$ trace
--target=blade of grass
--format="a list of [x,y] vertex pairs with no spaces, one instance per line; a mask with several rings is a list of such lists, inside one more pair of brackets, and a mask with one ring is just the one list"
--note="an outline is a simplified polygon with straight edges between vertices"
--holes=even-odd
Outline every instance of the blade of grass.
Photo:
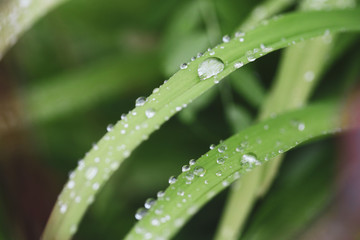
[[[125,239],[170,239],[185,223],[194,214],[213,197],[235,180],[251,171],[258,166],[303,142],[322,136],[326,133],[333,133],[340,129],[340,118],[337,105],[332,103],[320,103],[300,110],[284,114],[276,118],[267,120],[252,126],[231,137],[200,157],[195,164],[191,165],[189,170],[182,173],[177,178],[157,200],[147,213],[133,228]],[[307,126],[299,131],[299,124]]]
[[64,1],[64,0],[5,0],[0,2],[0,20],[1,18],[0,27],[0,59],[3,57],[8,48],[14,45],[21,34],[31,27],[36,21],[52,9]]
[[[77,226],[89,205],[94,200],[94,196],[115,170],[119,167],[123,160],[129,156],[133,150],[163,123],[197,97],[206,91],[232,72],[236,70],[236,63],[241,61],[245,64],[274,50],[285,47],[292,42],[300,41],[321,35],[327,30],[332,31],[360,31],[360,9],[352,10],[313,12],[290,14],[281,18],[277,18],[246,33],[245,41],[239,41],[239,38],[235,38],[228,42],[221,44],[189,64],[175,74],[163,85],[149,96],[147,101],[138,101],[138,106],[113,127],[85,156],[83,160],[71,175],[57,201],[44,232],[43,239],[69,239],[76,231]],[[216,57],[224,63],[224,69],[215,76],[205,80],[200,80],[197,71],[199,64],[208,59]]]

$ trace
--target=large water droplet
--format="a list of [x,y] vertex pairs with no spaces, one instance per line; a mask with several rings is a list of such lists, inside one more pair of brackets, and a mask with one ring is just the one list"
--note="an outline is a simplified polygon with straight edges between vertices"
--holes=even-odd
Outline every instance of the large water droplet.
[[190,166],[188,165],[184,165],[182,168],[182,172],[186,172],[190,170]]
[[198,76],[199,76],[201,80],[204,80],[217,75],[218,74],[223,71],[224,67],[224,63],[219,58],[211,57],[212,58],[208,58],[198,65]]
[[186,69],[188,66],[188,64],[186,63],[184,63],[180,65],[180,69]]

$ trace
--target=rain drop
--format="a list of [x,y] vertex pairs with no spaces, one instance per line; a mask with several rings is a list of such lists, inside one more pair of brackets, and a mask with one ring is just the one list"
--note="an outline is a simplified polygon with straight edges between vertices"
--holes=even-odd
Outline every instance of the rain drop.
[[145,206],[146,209],[150,209],[156,202],[156,200],[152,198],[148,198],[145,202],[144,206]]
[[109,124],[106,129],[108,131],[106,132],[111,132],[113,129],[113,124]]
[[218,74],[223,71],[224,67],[224,63],[219,58],[211,57],[212,58],[208,58],[198,65],[198,75],[200,78],[200,80],[204,80],[217,75]]
[[140,97],[136,99],[135,104],[136,107],[142,106],[146,103],[147,99],[144,97]]
[[182,70],[187,68],[188,66],[188,64],[186,63],[184,63],[180,65],[180,69],[182,69]]
[[220,158],[217,159],[217,163],[220,164],[224,164],[225,162],[225,158],[220,157]]
[[234,65],[235,68],[237,69],[241,68],[244,64],[243,62],[236,62]]
[[171,184],[174,184],[177,180],[177,178],[173,176],[171,176],[168,181],[170,185]]
[[229,36],[228,35],[224,35],[226,36],[223,36],[222,41],[225,43],[227,43],[231,40]]
[[135,215],[135,219],[137,220],[141,220],[147,213],[147,209],[143,208],[139,208],[141,209],[138,209]]
[[145,113],[145,114],[147,118],[151,118],[154,117],[156,112],[155,111],[153,108],[150,108],[146,110]]
[[198,166],[194,168],[194,174],[198,176],[203,177],[205,175],[206,171],[203,167],[199,166]]
[[182,172],[186,172],[190,170],[190,166],[188,165],[184,165],[182,168]]

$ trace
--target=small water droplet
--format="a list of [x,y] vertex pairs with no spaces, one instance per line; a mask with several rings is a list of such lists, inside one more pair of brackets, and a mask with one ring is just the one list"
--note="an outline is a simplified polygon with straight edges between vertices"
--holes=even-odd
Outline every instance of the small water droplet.
[[158,199],[159,198],[163,198],[165,194],[165,192],[163,191],[159,191],[157,194]]
[[150,209],[156,202],[156,200],[152,198],[148,198],[145,202],[144,206],[146,209]]
[[174,176],[171,176],[168,181],[170,185],[171,184],[174,184],[177,180],[178,179]]
[[186,172],[190,170],[190,166],[189,165],[185,165],[183,166],[182,167],[182,172]]
[[67,185],[68,188],[70,189],[74,188],[75,184],[75,182],[73,181],[69,181]]
[[[147,99],[144,97],[140,97],[136,99],[135,104],[136,107],[142,106],[146,103]],[[135,114],[136,116],[136,113]]]
[[224,63],[218,58],[213,57],[205,59],[202,63],[199,64],[198,69],[198,75],[200,78],[200,80],[204,80],[217,75],[218,74],[223,71],[224,67]]
[[150,118],[154,117],[156,113],[154,109],[152,108],[150,108],[146,110],[145,113],[146,117],[150,119]]
[[301,122],[298,124],[298,129],[299,131],[303,131],[305,128],[305,124]]
[[249,62],[252,62],[256,60],[255,56],[251,54],[252,55],[248,55],[247,58]]
[[241,37],[245,36],[245,33],[241,31],[239,31],[235,33],[235,37],[239,38],[237,37]]
[[222,40],[225,44],[226,43],[230,42],[231,39],[230,36],[226,35],[224,36],[223,36]]
[[310,82],[314,80],[315,76],[314,72],[312,71],[307,71],[306,73],[305,71],[304,77],[305,81]]
[[220,170],[216,172],[216,176],[222,176],[222,171]]
[[185,176],[187,180],[192,181],[194,178],[194,174],[191,172],[187,172]]
[[192,158],[189,162],[190,167],[191,166],[195,164],[197,162],[193,159]]
[[220,147],[219,145],[218,151],[219,153],[223,153],[227,150],[227,146],[225,145],[221,145]]
[[141,209],[138,209],[135,215],[135,219],[137,220],[141,220],[147,213],[147,209],[143,208],[139,208]]
[[211,144],[210,146],[210,150],[214,149],[216,146],[215,144]]
[[107,131],[107,132],[111,132],[113,129],[113,124],[110,124],[106,127]]
[[206,171],[203,167],[199,166],[198,166],[194,168],[194,174],[198,176],[203,177],[205,175]]
[[236,62],[234,65],[235,68],[237,69],[241,68],[244,64],[243,62]]
[[188,64],[186,63],[184,63],[180,65],[180,69],[182,69],[182,70],[187,68],[188,66]]
[[62,204],[60,207],[60,213],[64,214],[67,210],[67,205],[66,204]]
[[225,158],[220,157],[220,158],[217,159],[217,163],[220,164],[224,164],[225,162]]
[[92,180],[96,175],[98,171],[99,170],[95,167],[89,167],[86,172],[85,175],[85,176],[88,180]]

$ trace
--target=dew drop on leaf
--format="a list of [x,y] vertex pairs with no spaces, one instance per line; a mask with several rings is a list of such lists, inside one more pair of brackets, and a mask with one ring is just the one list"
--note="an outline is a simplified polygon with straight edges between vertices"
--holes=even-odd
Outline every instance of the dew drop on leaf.
[[113,124],[109,124],[106,129],[107,129],[107,132],[111,132],[113,128]]
[[204,80],[217,75],[218,74],[223,71],[224,67],[224,63],[219,58],[211,57],[206,59],[201,63],[199,64],[198,69],[198,75],[200,78],[200,80]]
[[147,209],[149,209],[155,204],[156,200],[152,198],[148,198],[145,202],[144,207]]
[[180,69],[186,69],[188,66],[188,64],[186,63],[184,63],[180,65]]
[[155,116],[156,113],[154,109],[152,108],[150,108],[146,110],[145,113],[145,114],[147,118],[151,118]]
[[196,175],[202,177],[205,175],[206,171],[203,167],[199,166],[197,166],[196,168],[195,166],[194,173]]
[[136,99],[135,104],[136,107],[142,106],[146,103],[147,99],[144,97],[140,97]]
[[173,176],[171,176],[168,181],[170,185],[171,184],[174,184],[177,180],[177,178]]
[[145,208],[141,208],[139,209],[138,209],[135,215],[135,219],[137,220],[141,220],[147,213],[147,210]]
[[222,41],[225,43],[227,43],[231,40],[229,36],[228,35],[224,35],[226,36],[223,36]]

